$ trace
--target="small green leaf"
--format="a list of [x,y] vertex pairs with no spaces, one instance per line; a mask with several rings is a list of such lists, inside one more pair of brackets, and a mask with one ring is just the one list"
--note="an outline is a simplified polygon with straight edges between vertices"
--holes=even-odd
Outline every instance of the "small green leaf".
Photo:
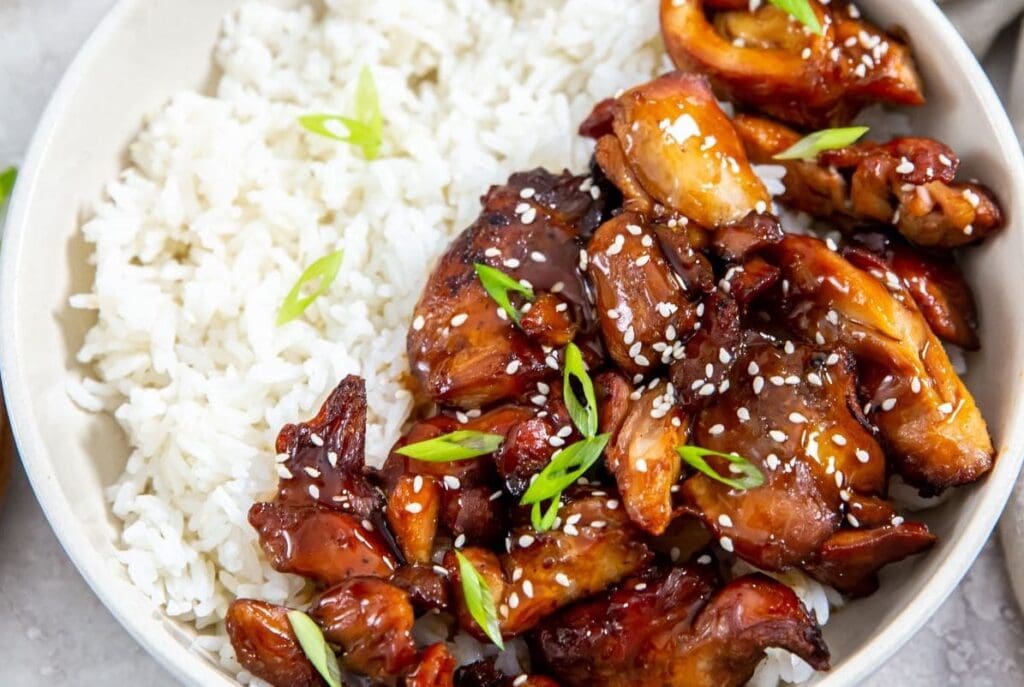
[[476,569],[470,560],[460,552],[455,552],[459,564],[460,576],[463,593],[467,608],[475,621],[493,643],[503,650],[504,646],[493,598],[487,581]]
[[[586,438],[592,438],[596,435],[598,427],[598,414],[597,403],[593,383],[586,369],[580,349],[571,342],[565,349],[565,356],[563,376],[563,395],[569,414],[575,425]],[[583,393],[583,400],[579,398],[572,383],[575,379]]]
[[813,133],[805,137],[786,150],[774,156],[774,160],[814,160],[822,151],[840,149],[853,144],[869,131],[869,127],[846,127],[827,129]]
[[552,498],[547,510],[543,510],[541,502],[534,503],[531,508],[531,522],[534,529],[539,532],[546,532],[552,528],[556,519],[561,503],[561,491]]
[[[337,114],[321,113],[310,114],[299,117],[299,122],[301,126],[312,133],[357,146],[362,149],[364,156],[367,160],[377,159],[383,138],[383,119],[380,107],[378,94],[372,73],[366,66],[360,74],[355,97],[355,117],[351,118]],[[341,135],[327,126],[328,122],[337,122],[347,129],[348,135]]]
[[308,615],[301,611],[291,609],[286,615],[302,649],[306,656],[330,687],[342,687],[339,665],[335,653],[328,645],[320,628]]
[[810,29],[815,35],[823,35],[822,27],[814,10],[811,6],[808,0],[768,0],[771,4],[792,16]]
[[4,205],[10,196],[17,178],[18,170],[14,167],[9,167],[0,174],[0,208]]
[[449,462],[469,459],[492,453],[497,450],[504,440],[503,435],[491,434],[469,430],[460,430],[439,437],[407,445],[396,449],[396,453],[426,462]]
[[[736,490],[750,490],[761,486],[764,482],[764,474],[747,459],[737,455],[722,453],[696,446],[686,445],[675,449],[686,463],[703,474]],[[704,458],[709,455],[721,458],[736,466],[743,476],[740,480],[722,476],[711,467]]]
[[519,502],[523,505],[530,505],[549,499],[553,499],[574,483],[590,469],[601,455],[610,438],[610,434],[603,434],[592,438],[584,439],[569,446],[556,453],[546,467],[537,475]]
[[534,296],[533,290],[525,286],[510,276],[495,268],[481,263],[475,263],[474,268],[483,287],[488,294],[509,316],[516,324],[520,324],[521,314],[512,304],[510,300],[509,292],[513,291],[520,294],[529,301],[533,302]]
[[[315,261],[304,271],[284,300],[278,311],[276,325],[280,326],[289,322],[300,316],[310,304],[327,291],[336,277],[341,266],[344,253],[343,250],[338,250]],[[318,284],[313,292],[306,296],[302,296],[302,290],[307,284],[318,280]]]

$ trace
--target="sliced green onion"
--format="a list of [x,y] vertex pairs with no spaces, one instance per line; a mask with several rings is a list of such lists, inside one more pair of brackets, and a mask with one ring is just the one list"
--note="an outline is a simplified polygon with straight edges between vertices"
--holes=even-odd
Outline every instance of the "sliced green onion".
[[792,16],[806,26],[816,35],[822,35],[823,31],[817,15],[811,6],[808,0],[768,0],[771,4]]
[[504,440],[503,435],[491,434],[469,430],[460,430],[439,437],[407,445],[396,449],[396,453],[426,462],[451,462],[469,459],[492,453],[497,450]]
[[537,475],[519,502],[523,505],[530,505],[549,499],[553,499],[574,483],[590,469],[601,455],[610,438],[610,434],[603,434],[592,438],[584,439],[569,446],[556,453],[548,465]]
[[[278,311],[276,324],[280,326],[289,322],[300,316],[310,304],[327,291],[337,275],[342,263],[343,255],[343,250],[338,250],[315,261],[304,271],[286,297]],[[318,280],[318,284],[313,292],[306,296],[301,295],[303,287],[312,282]]]
[[[308,131],[329,138],[354,145],[362,149],[364,156],[367,160],[374,160],[378,156],[383,136],[383,119],[380,107],[378,94],[372,74],[368,68],[364,67],[360,74],[355,97],[355,119],[336,114],[320,113],[305,115],[299,118],[299,124]],[[327,122],[338,122],[347,129],[349,135],[340,135],[327,126]]]
[[478,572],[469,559],[460,552],[455,551],[459,566],[462,589],[467,608],[473,618],[489,639],[503,651],[504,646],[493,598],[488,583],[482,574]]
[[[593,383],[586,369],[580,349],[571,342],[565,349],[565,358],[563,376],[563,392],[564,400],[573,423],[586,438],[592,438],[596,435],[598,427],[598,416],[597,403]],[[572,383],[575,379],[583,393],[583,400],[579,398]]]
[[511,304],[509,292],[513,291],[520,294],[529,301],[533,301],[534,297],[533,291],[502,271],[481,263],[475,263],[474,268],[483,287],[488,294],[508,315],[518,325],[521,320],[521,313]]
[[847,127],[821,130],[805,137],[784,151],[774,156],[774,160],[808,160],[815,159],[822,151],[840,149],[853,144],[869,131],[869,127]]
[[304,612],[296,610],[291,610],[286,614],[290,624],[305,655],[330,687],[342,687],[340,669],[337,658],[333,650],[329,647],[319,626]]
[[540,501],[534,503],[531,508],[531,522],[534,529],[538,532],[546,532],[552,528],[556,519],[561,503],[561,491],[551,499],[551,502],[546,510],[543,509]]
[[[747,459],[737,455],[722,453],[696,446],[687,445],[676,448],[677,452],[686,463],[703,474],[736,490],[750,490],[761,486],[764,482],[764,474]],[[743,475],[740,480],[722,476],[712,468],[704,458],[709,455],[721,458],[738,467],[739,473]]]
[[0,174],[0,208],[4,205],[8,199],[12,191],[17,178],[18,170],[14,167],[9,167]]

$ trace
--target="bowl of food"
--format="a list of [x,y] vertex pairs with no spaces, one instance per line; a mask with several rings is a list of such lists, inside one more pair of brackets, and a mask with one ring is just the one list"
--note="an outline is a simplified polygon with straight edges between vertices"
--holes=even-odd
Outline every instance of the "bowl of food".
[[993,527],[1019,471],[1024,437],[1023,308],[1013,286],[1024,252],[1020,148],[994,91],[960,37],[932,2],[593,1],[351,2],[122,0],[81,51],[42,119],[13,199],[2,251],[0,361],[12,424],[32,486],[66,550],[113,615],[185,684],[576,685],[580,684],[857,685],[915,633],[959,582]]

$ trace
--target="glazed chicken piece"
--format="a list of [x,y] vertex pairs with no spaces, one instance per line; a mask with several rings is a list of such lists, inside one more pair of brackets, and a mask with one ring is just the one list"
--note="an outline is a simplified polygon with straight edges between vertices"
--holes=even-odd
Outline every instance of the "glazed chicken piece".
[[496,668],[494,659],[489,659],[464,666],[457,671],[455,679],[455,687],[561,687],[551,679],[542,676],[522,674],[517,676],[511,676],[503,674]]
[[[487,549],[465,548],[462,552],[487,581],[494,599],[502,636],[511,637],[528,631],[556,610],[577,600],[598,592],[641,569],[649,561],[650,553],[622,508],[617,496],[583,489],[576,492],[559,512],[563,528],[540,533],[529,527],[516,528],[510,534],[510,553],[499,556]],[[461,589],[458,563],[453,551],[445,555],[444,565],[448,570],[462,628],[483,640],[480,629],[467,611]]]
[[595,154],[600,167],[623,194],[625,208],[648,217],[681,215],[707,228],[714,228],[741,220],[750,213],[767,211],[771,200],[764,186],[748,164],[746,154],[731,123],[719,106],[705,78],[694,74],[671,73],[626,92],[615,100],[614,106],[598,106],[612,117],[611,124],[614,134],[599,138]]
[[276,571],[305,576],[324,586],[336,584],[352,576],[372,576],[386,578],[392,574],[398,564],[387,543],[375,526],[368,520],[360,520],[357,516],[318,506],[299,506],[273,502],[253,504],[249,513],[249,522],[257,530],[262,549]]
[[740,114],[733,122],[753,162],[784,165],[788,171],[784,180],[787,189],[781,200],[786,205],[820,218],[835,218],[853,227],[865,221],[893,225],[906,238],[920,246],[948,249],[979,242],[1003,225],[1002,211],[992,193],[979,184],[954,182],[960,159],[947,146],[928,138],[898,138],[883,144],[864,141],[842,149],[821,152],[816,160],[777,161],[772,158],[800,140],[800,134],[776,122]]
[[253,675],[277,687],[323,687],[325,684],[301,648],[288,620],[287,615],[289,609],[260,601],[248,599],[237,599],[229,605],[225,620],[227,632],[239,663]]
[[316,504],[353,513],[362,518],[368,518],[381,504],[380,494],[370,484],[365,474],[365,433],[367,405],[364,379],[350,374],[331,393],[315,417],[304,423],[284,425],[275,441],[278,456],[287,457],[279,468],[280,478],[276,502],[293,505],[307,505]]
[[749,680],[768,647],[781,647],[799,655],[818,670],[828,669],[829,653],[818,626],[789,587],[761,575],[744,576],[721,588],[709,566],[690,565],[667,570],[653,569],[624,583],[617,591],[569,609],[543,624],[534,645],[561,684],[571,687],[619,687],[681,685],[689,687],[739,687]]
[[971,395],[953,369],[946,353],[897,277],[882,282],[850,263],[817,239],[789,235],[772,252],[773,262],[781,268],[789,290],[778,308],[790,327],[808,340],[817,340],[823,346],[845,345],[858,359],[861,386],[870,401],[871,418],[881,431],[898,472],[911,484],[935,491],[976,481],[993,466],[994,453],[987,427]]
[[422,613],[434,610],[443,610],[447,608],[449,601],[447,578],[431,565],[410,564],[402,566],[393,574],[389,580],[393,585],[405,591],[414,607],[417,611]]
[[328,642],[342,648],[342,662],[348,669],[386,684],[395,684],[397,677],[410,671],[417,663],[418,653],[411,634],[414,618],[413,608],[405,592],[382,580],[370,577],[355,577],[330,588],[315,601],[309,612],[310,617],[321,627]]
[[[431,275],[416,307],[407,340],[410,369],[423,397],[441,404],[468,410],[530,394],[537,384],[557,374],[558,364],[546,349],[553,342],[571,340],[576,329],[587,322],[589,309],[582,275],[577,267],[581,236],[588,236],[602,220],[603,200],[588,192],[593,182],[588,177],[554,176],[542,170],[512,175],[507,185],[492,187],[484,198],[482,216],[450,245]],[[474,269],[475,263],[487,264],[531,285],[537,298],[538,313],[527,312],[520,329],[485,291]],[[518,294],[512,294],[518,308],[527,309]]]
[[844,256],[856,252],[862,265],[871,261],[864,250],[882,260],[877,268],[867,268],[873,275],[884,280],[888,270],[896,275],[909,292],[932,330],[939,338],[968,350],[979,350],[980,344],[977,334],[977,312],[972,291],[953,256],[916,249],[898,238],[881,232],[860,231],[852,237],[853,245],[844,248]]
[[731,367],[740,352],[742,336],[739,308],[735,298],[717,289],[696,310],[702,317],[699,330],[686,344],[673,350],[673,360],[670,367],[671,378],[675,391],[677,404],[686,412],[693,412],[714,399],[717,394],[727,391],[730,384],[728,378]]
[[608,355],[620,369],[632,376],[647,376],[654,370],[664,352],[690,333],[697,319],[694,308],[686,298],[654,236],[640,215],[625,213],[601,225],[587,246],[588,262],[587,274],[592,285],[605,349]]
[[658,384],[642,392],[636,400],[631,401],[628,414],[606,449],[605,460],[609,470],[614,475],[628,515],[640,528],[654,535],[663,534],[673,517],[672,488],[679,480],[681,459],[675,448],[686,443],[690,419],[674,404],[675,395],[671,385],[656,380]]
[[849,122],[865,104],[875,101],[910,106],[924,104],[921,84],[908,47],[899,40],[862,19],[847,2],[840,0],[825,3],[815,0],[809,2],[822,28],[822,35],[815,35],[784,11],[765,2],[752,12],[746,3],[705,0],[661,0],[661,29],[670,57],[679,69],[707,74],[719,96],[743,107],[756,109],[803,128],[821,129]]
[[438,643],[426,649],[419,664],[413,672],[407,676],[404,683],[405,687],[456,687],[453,678],[457,664],[456,660],[448,650],[446,644]]
[[672,219],[668,223],[654,224],[654,230],[666,259],[673,269],[681,286],[690,300],[698,300],[705,294],[714,290],[714,270],[709,260],[701,251],[707,247],[709,232],[688,222],[681,226],[678,220]]
[[500,480],[490,455],[470,460],[439,462],[420,461],[397,453],[398,448],[460,430],[470,430],[508,436],[516,427],[536,417],[537,408],[506,404],[474,417],[464,417],[465,422],[444,413],[415,423],[393,449],[380,473],[380,479],[388,497],[387,520],[406,557],[413,562],[428,563],[438,534],[447,533],[453,538],[464,535],[469,543],[493,544],[503,536],[508,507],[500,490]]
[[894,518],[892,523],[871,529],[845,529],[836,533],[825,542],[819,551],[817,560],[806,568],[811,575],[822,582],[852,597],[862,597],[874,593],[879,585],[877,573],[884,566],[930,548],[937,541],[924,524],[915,522],[903,522],[901,518]]
[[[726,550],[764,570],[781,570],[810,563],[826,540],[840,527],[851,493],[873,495],[885,492],[885,453],[865,428],[856,397],[855,369],[852,357],[843,351],[834,353],[791,342],[754,341],[731,369],[729,389],[699,413],[694,423],[692,444],[715,451],[740,454],[761,471],[765,481],[761,487],[740,491],[697,472],[682,485],[682,495]],[[728,462],[714,456],[706,458],[718,474],[729,477]]]

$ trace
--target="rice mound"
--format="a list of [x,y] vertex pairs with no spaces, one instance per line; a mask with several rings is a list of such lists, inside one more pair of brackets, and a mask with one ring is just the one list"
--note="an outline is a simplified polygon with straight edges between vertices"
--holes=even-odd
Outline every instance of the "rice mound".
[[[277,481],[273,439],[281,425],[310,417],[336,382],[349,373],[366,378],[368,395],[367,460],[378,465],[399,433],[413,402],[400,381],[406,370],[405,337],[408,319],[435,259],[454,236],[477,217],[481,193],[513,172],[536,167],[586,169],[593,144],[575,135],[575,128],[597,101],[670,69],[660,41],[655,3],[612,0],[394,0],[390,2],[327,0],[325,10],[250,2],[225,19],[213,60],[220,71],[214,95],[180,92],[155,114],[130,148],[127,167],[81,231],[95,249],[96,279],[91,293],[75,295],[71,304],[97,311],[98,318],[77,357],[95,370],[95,378],[69,382],[68,393],[85,409],[114,413],[132,450],[123,474],[107,493],[114,513],[124,524],[117,552],[133,583],[170,615],[203,629],[195,644],[245,681],[220,622],[231,599],[240,596],[298,605],[304,601],[302,579],[273,571],[245,517],[252,502],[273,496]],[[367,163],[358,149],[306,133],[295,119],[313,112],[351,114],[356,78],[363,65],[374,74],[386,123],[381,158]],[[331,288],[290,325],[274,326],[278,305],[308,264],[337,248],[345,249],[343,265]],[[805,679],[770,664],[789,664],[788,653],[764,662],[768,675]],[[806,581],[811,607],[829,609],[823,588]]]

